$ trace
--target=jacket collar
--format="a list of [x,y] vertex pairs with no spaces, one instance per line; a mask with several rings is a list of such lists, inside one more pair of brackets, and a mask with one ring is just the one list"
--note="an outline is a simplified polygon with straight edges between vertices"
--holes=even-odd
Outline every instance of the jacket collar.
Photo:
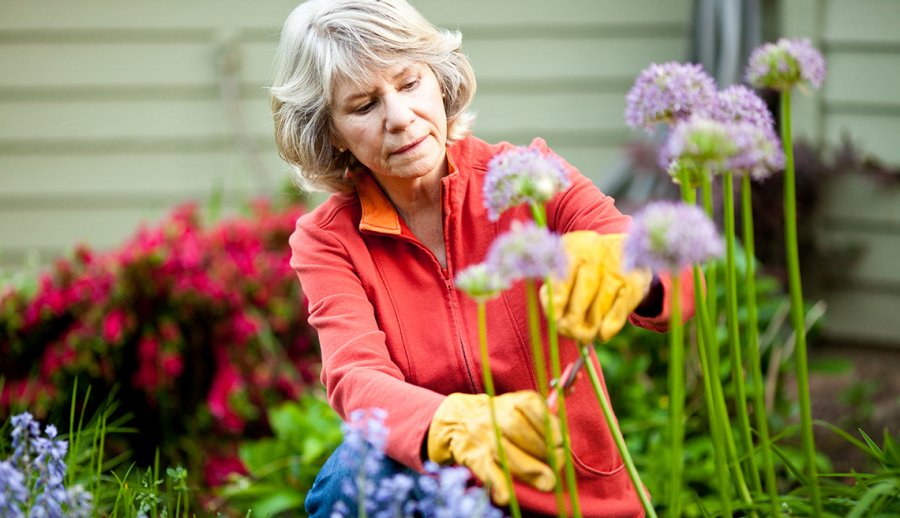
[[[359,175],[356,185],[356,190],[361,206],[361,217],[358,230],[391,235],[400,235],[402,231],[399,214],[369,171]],[[457,173],[457,168],[451,160],[449,150],[447,155],[448,175],[442,180],[442,184],[446,184],[448,179],[452,177]]]

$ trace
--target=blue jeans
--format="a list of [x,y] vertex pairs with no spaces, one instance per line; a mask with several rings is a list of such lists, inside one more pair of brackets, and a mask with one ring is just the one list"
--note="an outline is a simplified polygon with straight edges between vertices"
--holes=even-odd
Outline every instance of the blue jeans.
[[[349,510],[349,516],[357,516],[358,512],[355,499],[348,497],[343,491],[342,485],[345,480],[351,480],[355,475],[356,466],[346,463],[345,459],[354,454],[342,443],[332,454],[318,473],[313,485],[307,494],[305,502],[305,508],[310,518],[327,518],[331,516],[332,508],[336,502],[343,501]],[[418,475],[415,471],[385,456],[378,474],[369,478],[377,485],[379,480],[389,478],[399,473],[404,473],[414,477]]]

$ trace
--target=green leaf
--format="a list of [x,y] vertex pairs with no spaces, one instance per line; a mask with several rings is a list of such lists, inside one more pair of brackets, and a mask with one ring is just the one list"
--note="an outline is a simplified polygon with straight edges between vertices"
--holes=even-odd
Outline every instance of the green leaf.
[[808,362],[810,372],[832,375],[840,375],[852,371],[853,367],[853,363],[849,360],[841,358],[818,358]]
[[260,498],[256,500],[253,510],[258,516],[273,516],[291,510],[297,510],[302,508],[304,500],[304,496],[298,492],[287,489],[280,489]]
[[897,489],[896,479],[891,481],[878,484],[869,489],[859,500],[848,516],[848,518],[860,518],[864,516],[869,516],[869,509],[876,500],[885,495],[896,493]]
[[289,454],[287,447],[284,443],[275,439],[261,439],[256,441],[243,443],[239,445],[238,452],[239,457],[251,474],[257,477],[264,476],[264,472],[267,466],[273,462],[285,457]]

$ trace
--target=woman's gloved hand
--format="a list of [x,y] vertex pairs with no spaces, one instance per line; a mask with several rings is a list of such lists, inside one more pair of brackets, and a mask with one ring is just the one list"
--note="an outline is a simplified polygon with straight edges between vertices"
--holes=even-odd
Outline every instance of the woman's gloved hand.
[[[478,479],[490,487],[494,501],[500,505],[507,505],[510,496],[499,459],[491,417],[488,395],[453,393],[439,406],[431,423],[427,440],[428,458],[440,464],[454,463],[468,467]],[[519,391],[501,395],[493,398],[502,442],[512,476],[542,491],[551,491],[556,484],[556,475],[547,464],[547,442],[545,438],[545,416],[550,416],[554,451],[560,467],[563,461],[562,442],[558,418],[547,410],[546,402],[535,391]]]
[[[568,276],[564,279],[555,279],[552,283],[552,301],[559,332],[582,343],[590,343],[597,337],[601,342],[609,340],[621,330],[628,317],[643,300],[649,289],[652,278],[651,271],[644,269],[638,269],[627,272],[622,272],[622,247],[626,234],[602,234],[592,231],[574,231],[561,236],[569,261]],[[548,287],[545,283],[540,292],[542,304],[546,312],[549,305]]]

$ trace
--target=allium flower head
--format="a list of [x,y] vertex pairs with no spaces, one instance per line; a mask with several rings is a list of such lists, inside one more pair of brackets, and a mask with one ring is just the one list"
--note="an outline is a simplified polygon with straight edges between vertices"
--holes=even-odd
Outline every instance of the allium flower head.
[[679,272],[682,268],[695,263],[701,263],[722,254],[724,245],[712,222],[700,208],[682,203],[662,201],[651,203],[635,214],[623,247],[623,265],[626,270],[644,267],[659,272]]
[[681,173],[687,172],[689,185],[699,185],[700,174],[704,172],[719,172],[726,166],[727,161],[737,153],[737,146],[732,125],[726,124],[706,117],[695,117],[677,123],[669,136],[663,151],[670,161],[668,170],[678,184],[683,180]]
[[640,73],[626,97],[625,119],[627,124],[634,128],[642,127],[650,128],[657,123],[673,123],[687,118],[696,113],[703,112],[711,106],[716,97],[716,86],[714,80],[697,64],[684,64],[676,62],[670,62],[660,65],[654,63]]
[[713,118],[723,123],[738,122],[748,122],[762,129],[770,129],[774,134],[774,119],[765,102],[751,89],[743,85],[732,85],[721,91],[717,95],[716,107],[712,114]]
[[781,38],[776,44],[768,43],[764,44],[753,51],[750,57],[746,73],[747,80],[755,87],[764,87],[779,90],[788,90],[799,84],[806,83],[818,90],[825,77],[826,63],[824,58],[818,50],[814,48],[809,39],[793,39]]
[[490,160],[483,188],[483,197],[490,221],[496,221],[505,210],[523,203],[544,203],[560,192],[568,188],[570,184],[564,163],[555,156],[544,154],[537,147],[519,147],[496,155]]
[[735,154],[727,159],[724,165],[724,169],[717,172],[730,172],[741,175],[749,174],[756,179],[763,179],[783,168],[784,158],[780,142],[773,134],[747,122],[732,123],[730,130],[735,143]]
[[492,244],[488,252],[486,262],[489,268],[497,273],[504,283],[510,284],[521,279],[543,279],[551,275],[557,278],[564,278],[567,271],[567,257],[560,236],[530,222],[514,221],[509,231],[499,236]]
[[508,288],[508,285],[500,275],[486,263],[480,263],[472,265],[461,271],[456,276],[455,281],[456,287],[464,292],[470,297],[479,302],[483,302],[494,297],[504,290]]

